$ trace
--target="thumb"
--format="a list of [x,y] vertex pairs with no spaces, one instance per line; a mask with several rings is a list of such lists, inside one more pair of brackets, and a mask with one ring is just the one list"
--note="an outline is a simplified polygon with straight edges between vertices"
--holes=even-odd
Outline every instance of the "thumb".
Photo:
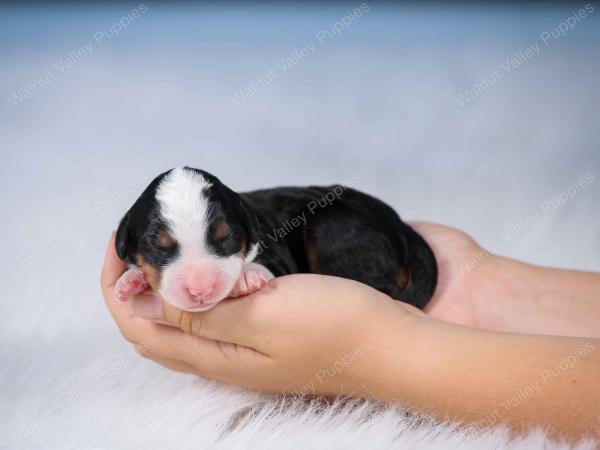
[[187,333],[209,339],[233,343],[252,348],[260,331],[265,329],[264,316],[261,321],[263,310],[258,303],[252,302],[250,298],[240,299],[231,299],[221,302],[210,310],[201,312],[191,312],[178,309],[163,301],[159,295],[149,290],[133,297],[128,303],[131,314],[140,318],[152,320],[161,324],[178,328]]
[[164,314],[162,298],[152,291],[148,291],[150,292],[138,294],[128,301],[128,306],[132,314],[141,318],[152,320],[163,320]]

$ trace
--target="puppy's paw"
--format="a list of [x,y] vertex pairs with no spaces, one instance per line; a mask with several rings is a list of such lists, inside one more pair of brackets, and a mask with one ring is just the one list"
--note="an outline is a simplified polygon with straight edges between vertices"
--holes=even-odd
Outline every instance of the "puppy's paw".
[[268,282],[267,277],[262,273],[253,269],[244,269],[241,274],[229,296],[232,297],[237,297],[250,294],[264,287]]
[[145,273],[140,268],[133,268],[125,272],[118,280],[115,286],[114,294],[116,299],[123,302],[128,300],[135,295],[142,292],[148,288],[148,284]]

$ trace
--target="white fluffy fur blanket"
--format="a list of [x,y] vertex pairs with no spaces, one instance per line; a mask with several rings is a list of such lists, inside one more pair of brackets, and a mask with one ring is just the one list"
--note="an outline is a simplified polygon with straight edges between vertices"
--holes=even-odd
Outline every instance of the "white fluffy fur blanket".
[[[467,434],[451,424],[440,424],[408,414],[399,408],[393,408],[362,401],[336,402],[330,405],[298,399],[274,398],[237,390],[191,376],[171,373],[139,358],[134,352],[119,344],[106,353],[108,338],[101,343],[79,342],[73,335],[71,340],[60,341],[61,350],[23,346],[18,348],[23,354],[36,359],[36,363],[13,359],[7,364],[3,354],[2,383],[4,391],[2,418],[2,448],[74,450],[151,449],[243,449],[250,448],[273,449],[365,449],[507,449],[569,448],[548,442],[541,431],[510,441],[506,430],[500,428],[481,434]],[[593,449],[593,442],[579,444],[579,449]],[[99,346],[105,349],[105,354],[98,355]]]

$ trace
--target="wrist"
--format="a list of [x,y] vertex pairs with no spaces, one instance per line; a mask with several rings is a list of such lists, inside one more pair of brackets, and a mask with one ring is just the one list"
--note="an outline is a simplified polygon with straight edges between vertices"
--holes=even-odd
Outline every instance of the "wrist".
[[456,365],[463,353],[464,342],[457,338],[462,332],[478,334],[482,331],[452,324],[423,315],[410,314],[403,317],[401,322],[396,327],[396,340],[388,342],[387,346],[381,346],[377,363],[377,371],[368,384],[370,398],[391,403],[396,403],[406,409],[419,412],[424,415],[438,416],[449,408],[444,399],[456,388],[455,382],[459,380]]
[[356,376],[357,388],[364,397],[387,402],[410,401],[409,397],[415,382],[414,369],[413,365],[416,341],[420,340],[425,328],[425,323],[432,320],[417,310],[413,311],[400,302],[389,300],[389,308],[380,317],[377,323],[370,324],[365,341],[370,349],[368,359],[361,366],[361,371]]
[[526,264],[497,255],[491,255],[479,270],[471,288],[470,301],[472,309],[473,326],[480,328],[502,331],[517,332],[517,322],[523,319],[517,312],[522,309],[526,301],[536,298],[536,287],[527,281]]
[[[372,385],[376,399],[400,404],[405,408],[439,420],[452,420],[464,424],[468,430],[481,430],[490,426],[505,424],[518,434],[531,427],[548,427],[552,433],[568,433],[578,439],[598,423],[598,404],[588,387],[598,376],[597,356],[593,352],[595,340],[489,332],[419,316],[414,316],[406,321],[413,338],[409,344],[389,349],[381,366],[386,368],[377,384]],[[554,375],[554,369],[575,358],[578,362],[568,366],[569,376]],[[516,394],[522,394],[523,386],[528,386],[527,401],[512,402]],[[569,401],[565,404],[565,391]]]
[[499,331],[518,333],[593,337],[598,335],[600,319],[600,274],[541,267],[499,256],[493,255],[482,268],[471,299],[474,321],[473,326]]

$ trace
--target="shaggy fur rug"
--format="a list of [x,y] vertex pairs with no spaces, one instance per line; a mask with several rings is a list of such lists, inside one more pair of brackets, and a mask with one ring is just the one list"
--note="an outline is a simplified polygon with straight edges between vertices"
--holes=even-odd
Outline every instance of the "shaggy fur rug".
[[[98,355],[97,344],[81,341],[74,336],[53,344],[61,348],[17,347],[26,358],[10,358],[7,365],[7,355],[2,355],[2,385],[4,392],[2,415],[2,448],[74,450],[151,449],[243,449],[250,448],[273,449],[390,449],[566,449],[570,446],[548,441],[542,431],[536,431],[511,441],[505,429],[499,428],[483,433],[466,433],[453,424],[442,424],[407,413],[400,408],[359,401],[335,401],[331,404],[294,398],[268,397],[231,388],[191,376],[172,373],[140,358],[124,344],[118,342],[103,355]],[[577,449],[595,449],[592,442],[581,442]],[[112,339],[108,338],[102,342],[104,348]]]

